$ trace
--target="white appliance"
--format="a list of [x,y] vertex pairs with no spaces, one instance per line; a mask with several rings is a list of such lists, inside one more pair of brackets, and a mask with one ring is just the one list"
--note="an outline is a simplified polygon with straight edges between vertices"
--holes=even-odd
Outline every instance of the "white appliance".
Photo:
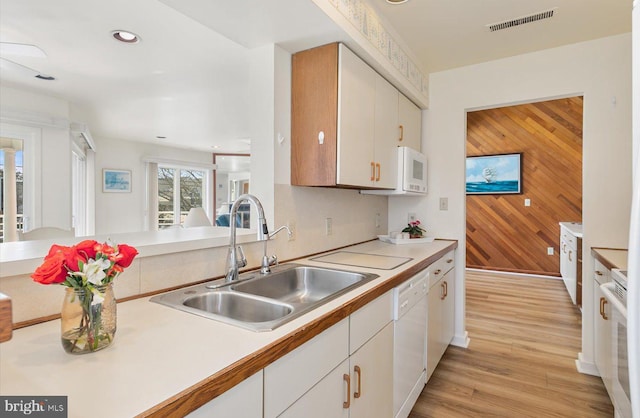
[[627,306],[628,312],[627,321],[630,387],[630,399],[634,418],[640,418],[640,0],[633,0],[632,23],[632,107],[633,157],[634,161],[633,168],[634,177],[628,252],[628,269]]
[[409,147],[397,147],[398,168],[396,189],[392,190],[362,190],[361,194],[394,195],[422,195],[427,193],[427,163],[425,155]]
[[615,416],[625,418],[631,417],[631,411],[629,371],[629,354],[627,323],[627,282],[627,272],[616,269],[612,269],[612,281],[601,285],[602,292],[611,306],[612,332],[611,338],[612,344],[611,358],[612,370],[611,393],[615,410]]
[[426,383],[426,360],[425,356],[426,348],[427,310],[428,279],[430,274],[426,270],[421,272],[394,289],[394,398],[394,418],[406,418],[409,414]]

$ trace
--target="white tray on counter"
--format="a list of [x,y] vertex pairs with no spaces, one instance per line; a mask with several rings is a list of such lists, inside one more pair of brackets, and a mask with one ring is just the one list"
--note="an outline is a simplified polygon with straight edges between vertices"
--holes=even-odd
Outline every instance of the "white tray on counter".
[[400,239],[392,238],[388,235],[378,235],[378,239],[384,242],[390,243],[398,245],[399,244],[413,244],[433,242],[436,237],[429,237],[409,239]]

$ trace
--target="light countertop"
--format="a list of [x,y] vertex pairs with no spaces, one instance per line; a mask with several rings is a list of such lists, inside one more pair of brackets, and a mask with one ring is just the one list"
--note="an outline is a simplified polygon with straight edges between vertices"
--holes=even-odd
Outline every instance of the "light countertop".
[[560,222],[559,225],[567,229],[569,233],[573,235],[578,238],[582,238],[583,234],[582,229],[583,231],[582,223],[580,222]]
[[[0,243],[0,277],[5,277],[23,274],[30,274],[41,264],[44,257],[48,252],[52,244],[71,246],[84,239],[94,239],[102,243],[108,239],[116,243],[125,243],[135,247],[139,252],[137,258],[141,258],[203,248],[228,246],[229,242],[229,227],[194,227],[192,228],[173,228],[156,231],[146,231],[82,237],[74,237]],[[237,243],[243,243],[255,240],[256,234],[255,230],[237,228]]]
[[118,327],[114,343],[100,352],[76,356],[64,353],[60,341],[60,320],[54,320],[14,331],[12,340],[0,344],[0,395],[68,395],[69,417],[85,417],[88,410],[95,417],[123,417],[141,414],[236,363],[291,335],[306,332],[306,325],[340,308],[374,288],[388,285],[393,278],[431,257],[455,247],[455,241],[436,241],[431,243],[404,245],[400,246],[373,240],[344,250],[363,253],[413,258],[409,262],[391,270],[349,267],[305,259],[296,261],[311,265],[336,267],[340,269],[376,273],[380,277],[272,331],[257,333],[150,302],[148,297],[118,303]]
[[618,269],[626,270],[627,268],[628,250],[624,249],[594,248],[596,247],[592,248],[592,253],[597,260],[598,260],[609,269],[617,268]]

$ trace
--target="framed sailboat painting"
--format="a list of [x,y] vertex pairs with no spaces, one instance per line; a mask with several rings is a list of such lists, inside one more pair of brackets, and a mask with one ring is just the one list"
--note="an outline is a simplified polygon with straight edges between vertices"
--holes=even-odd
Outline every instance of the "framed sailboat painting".
[[521,177],[522,177],[521,153],[514,153],[510,154],[504,154],[477,156],[468,156],[466,160],[466,194],[518,194],[522,193]]

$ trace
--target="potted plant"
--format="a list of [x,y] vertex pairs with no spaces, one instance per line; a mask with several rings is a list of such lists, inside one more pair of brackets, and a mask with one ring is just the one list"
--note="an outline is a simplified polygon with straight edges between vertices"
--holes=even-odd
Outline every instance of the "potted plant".
[[417,221],[412,221],[408,223],[407,227],[405,227],[402,231],[402,232],[406,232],[410,234],[410,238],[422,238],[424,233],[427,231],[420,226],[421,224],[419,220],[415,220]]

